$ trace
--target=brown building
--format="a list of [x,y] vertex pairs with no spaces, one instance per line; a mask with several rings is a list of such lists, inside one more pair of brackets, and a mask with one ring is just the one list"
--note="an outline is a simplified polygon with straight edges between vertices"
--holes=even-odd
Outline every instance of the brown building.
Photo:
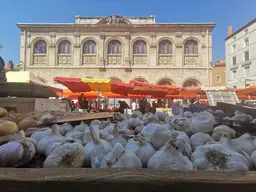
[[226,86],[226,79],[225,64],[225,60],[223,59],[219,60],[217,60],[212,66],[212,86]]

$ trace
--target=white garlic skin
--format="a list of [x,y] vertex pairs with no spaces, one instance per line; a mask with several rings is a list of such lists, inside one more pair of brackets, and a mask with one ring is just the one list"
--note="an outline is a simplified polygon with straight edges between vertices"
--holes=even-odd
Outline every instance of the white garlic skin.
[[63,145],[62,145],[54,149],[46,159],[44,163],[44,168],[77,168],[82,167],[84,160],[84,152],[83,147],[81,144],[77,143],[71,143],[73,144],[68,143]]

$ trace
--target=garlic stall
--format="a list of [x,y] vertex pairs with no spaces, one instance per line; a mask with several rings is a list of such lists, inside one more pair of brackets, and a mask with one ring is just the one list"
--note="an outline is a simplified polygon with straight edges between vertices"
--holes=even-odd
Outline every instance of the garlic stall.
[[185,112],[184,114],[176,116],[170,116],[163,112],[142,114],[136,111],[131,115],[118,113],[114,113],[112,119],[102,120],[82,121],[78,124],[65,123],[42,127],[43,124],[59,115],[70,115],[72,114],[48,113],[37,114],[33,112],[21,115],[13,113],[8,113],[4,108],[0,108],[0,135],[8,139],[1,143],[0,150],[0,167],[13,167],[17,168],[21,167],[38,168],[137,168],[164,169],[182,171],[198,171],[202,170],[213,171],[250,171],[256,169],[256,137],[251,133],[240,134],[235,127],[243,126],[243,122],[249,124],[253,127],[256,120],[249,115],[236,111],[233,117],[223,117],[221,122],[215,119],[220,113],[224,114],[221,110],[211,111],[207,111],[196,113]]

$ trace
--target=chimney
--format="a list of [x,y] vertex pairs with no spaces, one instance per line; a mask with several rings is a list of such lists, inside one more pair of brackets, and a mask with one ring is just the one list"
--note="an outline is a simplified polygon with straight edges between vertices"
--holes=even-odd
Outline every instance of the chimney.
[[228,29],[228,36],[232,35],[233,31],[233,30],[232,26],[229,26]]
[[9,61],[7,65],[7,67],[9,70],[13,70],[14,68],[14,66],[13,61]]

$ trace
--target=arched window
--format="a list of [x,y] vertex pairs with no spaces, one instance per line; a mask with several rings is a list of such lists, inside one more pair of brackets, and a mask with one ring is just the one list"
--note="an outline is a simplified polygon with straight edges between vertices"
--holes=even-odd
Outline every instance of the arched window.
[[58,50],[58,54],[71,54],[71,45],[70,41],[66,40],[63,40],[63,41],[59,43]]
[[147,45],[145,41],[141,40],[138,40],[134,43],[133,48],[133,54],[147,54]]
[[96,42],[92,40],[90,40],[86,41],[83,45],[83,54],[96,54]]
[[159,44],[159,54],[172,54],[172,43],[168,40],[162,40]]
[[187,54],[198,54],[198,45],[196,41],[194,40],[189,40],[187,41],[186,42],[184,48],[184,53]]
[[183,87],[199,87],[200,85],[200,84],[197,80],[193,79],[188,79],[188,80],[184,82]]
[[120,41],[116,40],[113,40],[109,42],[108,47],[108,54],[121,54],[122,52],[122,47]]
[[34,54],[46,54],[47,52],[47,44],[44,40],[40,40],[36,42],[34,46]]

